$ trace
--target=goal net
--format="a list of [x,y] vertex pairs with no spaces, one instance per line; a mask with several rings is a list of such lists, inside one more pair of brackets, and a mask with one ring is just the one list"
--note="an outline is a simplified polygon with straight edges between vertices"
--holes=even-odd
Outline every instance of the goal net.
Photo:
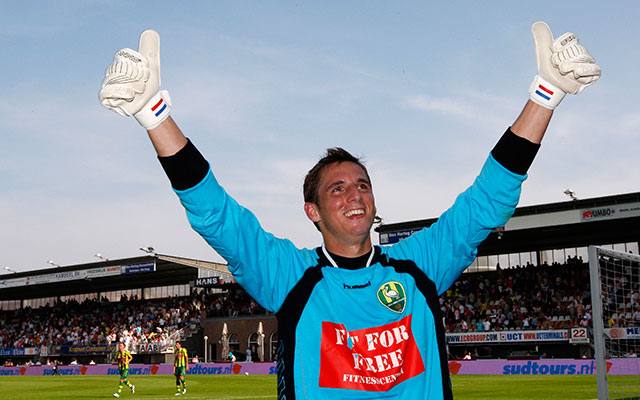
[[640,399],[640,364],[636,354],[640,348],[640,256],[594,246],[589,246],[589,262],[591,287],[593,332],[599,400],[612,399]]

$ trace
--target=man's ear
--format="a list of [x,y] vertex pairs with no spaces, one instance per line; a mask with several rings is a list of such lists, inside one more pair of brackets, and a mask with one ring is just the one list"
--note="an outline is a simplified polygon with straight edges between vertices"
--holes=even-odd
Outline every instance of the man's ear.
[[318,207],[315,203],[309,202],[305,202],[304,207],[305,212],[307,216],[312,222],[316,223],[320,221],[321,219],[319,212]]

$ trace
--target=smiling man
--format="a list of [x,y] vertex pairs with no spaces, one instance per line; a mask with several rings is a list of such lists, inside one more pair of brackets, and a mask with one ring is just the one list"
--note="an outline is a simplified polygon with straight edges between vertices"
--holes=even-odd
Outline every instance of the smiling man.
[[304,208],[307,216],[323,234],[324,245],[336,253],[351,257],[370,251],[371,247],[370,232],[376,212],[375,204],[370,179],[365,166],[356,158],[340,147],[327,150],[327,155],[321,159],[307,175],[304,182],[303,191],[305,202]]
[[217,182],[208,163],[170,117],[169,93],[160,90],[159,36],[154,30],[141,34],[139,51],[120,49],[106,73],[99,96],[103,105],[125,116],[133,115],[146,128],[164,169],[186,211],[192,227],[227,261],[235,278],[258,303],[278,316],[279,328],[277,393],[281,399],[341,399],[452,398],[444,333],[438,298],[474,259],[479,245],[494,228],[504,225],[515,210],[526,173],[535,156],[554,110],[566,93],[577,94],[600,77],[600,69],[574,34],[567,33],[554,40],[548,25],[539,22],[532,25],[538,68],[523,111],[494,147],[475,181],[429,229],[424,229],[401,242],[389,247],[372,246],[370,231],[377,211],[370,177],[361,161],[341,148],[331,149],[308,173],[304,183],[304,212],[322,234],[323,244],[315,249],[297,249],[293,243],[264,231],[255,216],[229,196]]

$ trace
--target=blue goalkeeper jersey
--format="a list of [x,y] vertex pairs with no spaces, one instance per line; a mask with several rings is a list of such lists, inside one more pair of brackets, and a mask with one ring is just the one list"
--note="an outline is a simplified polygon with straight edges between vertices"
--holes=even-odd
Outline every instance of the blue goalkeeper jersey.
[[174,188],[186,210],[191,225],[229,264],[229,268],[238,282],[261,305],[276,314],[279,323],[278,394],[281,399],[435,399],[452,398],[443,325],[438,298],[473,261],[479,245],[494,228],[504,225],[514,212],[526,174],[514,173],[502,166],[491,154],[474,182],[433,225],[392,246],[374,246],[370,267],[354,270],[334,268],[322,249],[298,249],[290,240],[278,238],[262,229],[255,216],[226,193],[209,170],[197,184],[184,190]]

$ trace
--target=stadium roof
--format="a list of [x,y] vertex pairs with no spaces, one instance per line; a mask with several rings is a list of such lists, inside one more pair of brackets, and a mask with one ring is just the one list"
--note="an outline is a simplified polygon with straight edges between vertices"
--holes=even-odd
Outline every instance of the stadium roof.
[[[514,215],[504,227],[490,235],[479,247],[478,256],[579,247],[595,244],[640,242],[640,192],[619,195],[530,206],[517,208]],[[0,275],[0,300],[11,300],[52,297],[88,293],[175,285],[191,283],[201,275],[199,270],[210,270],[209,276],[223,276],[226,282],[230,275],[226,265],[222,264],[174,256],[151,253],[145,256],[44,269]],[[402,233],[396,237],[404,237],[436,222],[437,218],[378,225],[375,229],[381,236],[380,244],[384,244],[383,235],[390,237],[395,233]]]
[[145,256],[114,260],[109,260],[78,265],[49,268],[35,271],[21,272],[0,275],[0,300],[10,300],[53,297],[78,294],[143,288],[175,285],[191,283],[199,276],[199,270],[204,269],[212,271],[212,275],[225,276],[231,276],[225,264],[216,263],[153,253]]
[[[628,243],[640,241],[640,192],[580,200],[576,200],[523,207],[518,207],[510,221],[501,229],[491,233],[478,249],[478,256],[580,247],[596,244]],[[438,220],[436,218],[380,225],[374,229],[380,234],[380,243],[385,244],[384,238],[390,238],[395,235],[400,238],[405,237],[418,230],[430,226]],[[389,239],[388,244],[398,240]]]

